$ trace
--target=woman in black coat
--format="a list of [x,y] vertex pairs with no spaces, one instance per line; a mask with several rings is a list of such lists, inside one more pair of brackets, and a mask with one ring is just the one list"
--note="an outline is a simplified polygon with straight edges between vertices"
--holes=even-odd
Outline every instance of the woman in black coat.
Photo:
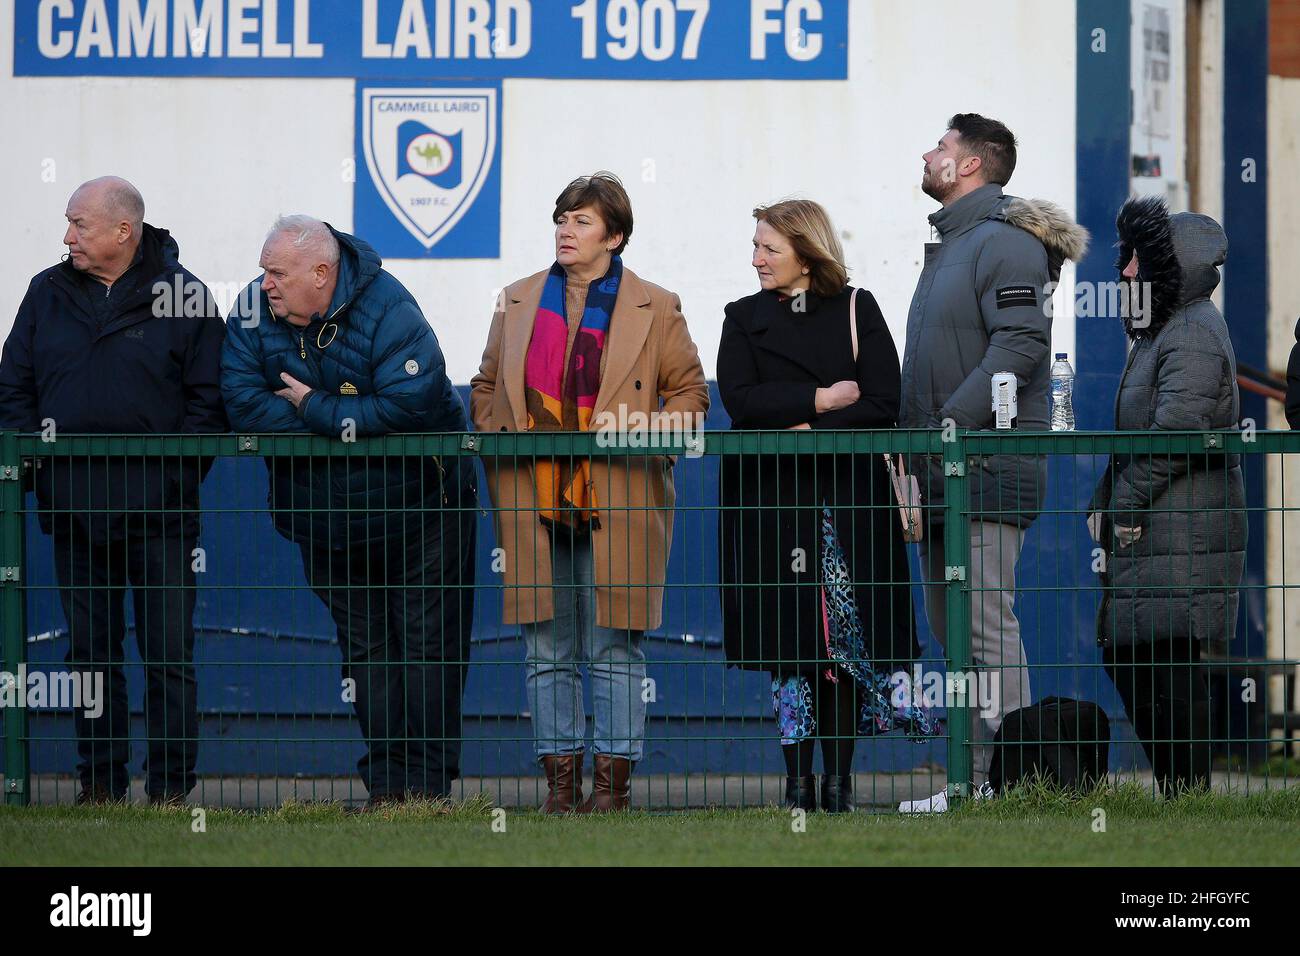
[[[882,455],[725,456],[721,472],[720,565],[725,648],[732,666],[772,673],[773,697],[787,767],[786,806],[815,809],[814,740],[821,738],[823,759],[822,808],[835,813],[852,810],[850,768],[856,733],[893,729],[901,713],[881,702],[882,676],[909,670],[919,654],[911,600],[909,567],[897,509]],[[874,429],[895,427],[900,397],[899,359],[893,340],[872,294],[848,286],[841,248],[826,212],[815,202],[792,200],[755,210],[754,264],[762,290],[727,306],[716,368],[720,393],[735,429]],[[829,656],[822,594],[859,627],[862,644],[847,663]],[[842,553],[851,587],[824,589],[827,554],[834,560]],[[856,361],[849,319],[853,295],[858,345]],[[926,720],[908,720],[908,729],[931,732]],[[830,527],[836,541],[825,551]]]

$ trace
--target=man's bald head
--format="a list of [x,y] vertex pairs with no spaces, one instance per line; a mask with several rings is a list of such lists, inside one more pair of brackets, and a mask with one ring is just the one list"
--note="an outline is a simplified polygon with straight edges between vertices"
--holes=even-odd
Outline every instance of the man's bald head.
[[129,268],[134,258],[143,234],[144,202],[138,190],[127,180],[114,176],[106,176],[90,180],[78,187],[69,200],[66,215],[69,224],[63,240],[69,249],[73,267],[110,284]]
[[144,219],[145,209],[143,197],[133,184],[122,178],[114,176],[104,176],[89,181],[81,185],[73,196],[84,193],[84,198],[111,220],[128,222],[137,234],[141,231]]

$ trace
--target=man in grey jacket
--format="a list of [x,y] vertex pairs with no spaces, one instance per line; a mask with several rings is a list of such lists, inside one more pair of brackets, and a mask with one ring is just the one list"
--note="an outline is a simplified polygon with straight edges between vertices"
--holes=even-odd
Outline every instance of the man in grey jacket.
[[[1088,234],[1054,204],[1003,195],[1016,163],[1016,139],[1003,123],[975,114],[956,114],[936,147],[924,154],[923,191],[944,206],[928,218],[941,241],[926,244],[925,264],[910,306],[903,363],[900,426],[907,428],[956,427],[980,430],[993,427],[991,382],[997,372],[1015,373],[1018,389],[1018,429],[1045,430],[1049,427],[1051,292],[1064,260],[1082,257]],[[912,465],[921,482],[932,521],[920,549],[929,623],[938,640],[946,646],[946,604],[942,574],[946,564],[965,565],[972,593],[971,658],[994,693],[992,717],[972,716],[974,778],[984,795],[991,755],[990,742],[1004,715],[1031,702],[1025,655],[1014,610],[1015,570],[1026,531],[1043,505],[1047,465],[1043,456],[1003,455],[985,457],[971,475],[971,553],[945,556],[942,539],[943,476],[939,458],[919,455]],[[947,808],[947,790],[930,798],[900,804],[901,812],[941,812]]]

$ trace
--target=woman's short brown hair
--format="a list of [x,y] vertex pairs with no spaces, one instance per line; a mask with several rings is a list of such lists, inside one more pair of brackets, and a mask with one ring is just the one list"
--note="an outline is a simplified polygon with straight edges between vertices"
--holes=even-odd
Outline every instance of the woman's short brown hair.
[[630,200],[619,178],[611,172],[599,171],[589,176],[582,176],[572,181],[557,198],[552,222],[558,222],[561,215],[586,206],[594,206],[604,222],[607,236],[621,232],[622,240],[612,255],[621,255],[629,242],[633,229],[633,217]]
[[821,205],[811,200],[792,199],[754,208],[753,215],[756,220],[766,223],[790,241],[794,254],[809,268],[811,292],[822,297],[830,297],[839,294],[847,283],[848,275],[842,248],[828,214]]

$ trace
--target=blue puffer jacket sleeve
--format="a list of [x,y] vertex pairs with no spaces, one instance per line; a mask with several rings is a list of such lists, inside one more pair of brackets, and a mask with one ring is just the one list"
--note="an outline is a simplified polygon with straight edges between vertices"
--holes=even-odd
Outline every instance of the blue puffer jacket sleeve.
[[378,325],[373,342],[372,363],[375,393],[366,395],[338,395],[318,390],[310,392],[299,408],[300,417],[314,433],[338,437],[350,418],[358,437],[424,430],[436,417],[432,414],[439,388],[445,380],[445,361],[432,330],[416,305],[404,300],[386,311]]
[[307,427],[297,416],[291,402],[275,394],[266,379],[263,343],[257,324],[244,327],[245,317],[237,306],[227,321],[227,332],[222,350],[221,375],[221,391],[232,427],[237,431],[265,432],[308,431]]

